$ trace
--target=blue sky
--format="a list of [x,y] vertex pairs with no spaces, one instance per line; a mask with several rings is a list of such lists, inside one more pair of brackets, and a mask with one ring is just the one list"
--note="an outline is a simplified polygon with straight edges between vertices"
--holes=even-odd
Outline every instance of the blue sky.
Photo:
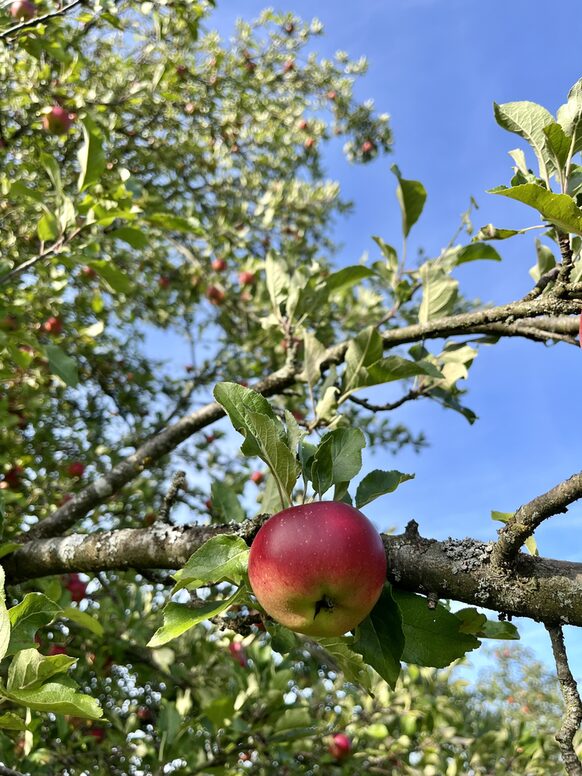
[[[475,227],[491,222],[498,226],[520,228],[537,223],[535,213],[525,206],[485,193],[490,187],[509,182],[512,161],[507,152],[523,143],[497,126],[493,118],[492,101],[532,100],[555,112],[582,71],[578,45],[582,24],[579,1],[564,0],[557,6],[523,0],[484,3],[473,0],[368,0],[358,4],[328,0],[290,0],[276,9],[292,11],[308,19],[315,15],[325,24],[325,34],[317,42],[317,51],[328,56],[342,48],[355,57],[366,54],[371,68],[356,90],[360,98],[373,97],[379,111],[390,113],[395,142],[393,156],[363,167],[350,166],[337,149],[331,149],[326,160],[328,175],[340,181],[345,196],[355,202],[355,213],[338,223],[336,237],[343,245],[337,264],[356,263],[364,251],[374,251],[371,235],[380,234],[387,242],[400,245],[400,217],[389,166],[396,161],[405,177],[422,180],[429,194],[424,215],[411,234],[410,257],[420,245],[433,256],[449,241],[472,195],[481,207],[474,217]],[[379,527],[401,529],[411,517],[419,521],[421,533],[438,538],[449,536],[494,539],[497,526],[489,517],[491,510],[510,511],[582,468],[582,436],[578,427],[577,381],[582,372],[582,351],[569,346],[549,347],[527,342],[510,341],[482,350],[470,372],[468,404],[480,417],[472,428],[463,418],[430,403],[406,405],[394,417],[427,434],[431,446],[419,455],[405,451],[395,459],[381,453],[366,462],[369,468],[393,468],[416,473],[416,478],[368,510]],[[458,274],[463,292],[497,304],[516,299],[532,286],[527,270],[535,263],[534,236],[525,236],[497,245],[503,256],[503,263],[484,262],[467,265]],[[573,507],[568,514],[554,518],[539,531],[538,540],[543,555],[581,561],[582,507]],[[237,17],[254,18],[266,5],[255,0],[238,3],[222,0],[210,23],[227,38]],[[521,622],[522,639],[545,660],[551,660],[546,634],[542,626]],[[582,676],[582,634],[569,631],[567,637],[577,675]]]

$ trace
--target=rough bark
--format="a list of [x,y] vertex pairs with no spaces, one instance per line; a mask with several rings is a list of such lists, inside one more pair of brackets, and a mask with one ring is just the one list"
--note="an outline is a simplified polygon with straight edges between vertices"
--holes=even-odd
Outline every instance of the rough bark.
[[[519,554],[510,574],[491,563],[492,543],[477,542],[471,539],[438,541],[422,538],[410,527],[403,535],[383,535],[388,561],[388,578],[394,585],[407,590],[460,601],[511,615],[528,617],[535,620],[567,623],[582,627],[582,564],[573,563]],[[176,527],[161,523],[148,529],[126,529],[89,535],[75,534],[65,537],[33,540],[2,561],[10,584],[48,575],[76,571],[95,572],[101,570],[147,569],[175,569],[181,567],[192,553],[208,539],[220,533],[237,532],[239,525]]]

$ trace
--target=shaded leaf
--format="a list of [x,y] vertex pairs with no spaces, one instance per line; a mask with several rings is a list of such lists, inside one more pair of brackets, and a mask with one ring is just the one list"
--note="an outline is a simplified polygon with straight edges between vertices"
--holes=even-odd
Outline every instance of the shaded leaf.
[[183,567],[173,575],[177,582],[174,592],[186,586],[194,588],[210,583],[228,581],[234,584],[240,584],[246,575],[248,562],[249,548],[242,538],[231,534],[223,534],[211,538],[195,551]]
[[404,474],[396,470],[384,471],[376,469],[367,474],[359,484],[357,489],[355,501],[356,507],[360,508],[371,502],[382,495],[393,492],[403,482],[414,479],[415,474]]
[[44,348],[48,361],[51,372],[61,378],[65,384],[71,387],[76,387],[78,383],[78,371],[76,363],[74,359],[66,354],[58,345],[49,344]]
[[318,446],[315,453],[311,469],[311,479],[315,491],[321,495],[327,492],[333,485],[347,483],[360,472],[362,461],[361,451],[366,445],[364,434],[359,429],[349,428],[339,428],[327,433]]
[[536,184],[527,183],[510,188],[500,187],[493,189],[488,193],[498,194],[519,201],[536,209],[544,219],[555,225],[563,231],[582,235],[582,211],[577,206],[572,198],[566,194],[556,194]]
[[390,586],[386,584],[379,599],[371,613],[357,628],[353,649],[361,655],[366,663],[376,670],[379,675],[394,689],[397,680],[401,669],[400,660],[404,647],[405,642],[400,611],[392,596]]

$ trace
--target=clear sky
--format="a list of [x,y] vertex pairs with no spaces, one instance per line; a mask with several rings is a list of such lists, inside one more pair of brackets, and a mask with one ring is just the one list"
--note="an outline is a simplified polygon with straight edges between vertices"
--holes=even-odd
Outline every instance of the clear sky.
[[[352,167],[335,148],[327,156],[328,175],[340,181],[345,196],[355,202],[355,213],[339,223],[336,237],[343,245],[337,264],[356,263],[364,251],[374,251],[371,235],[380,234],[388,243],[400,244],[400,217],[389,166],[396,161],[405,177],[421,180],[429,193],[425,213],[413,230],[409,256],[420,246],[433,256],[449,241],[471,196],[480,204],[473,223],[518,228],[537,224],[536,213],[525,206],[485,193],[488,188],[510,182],[512,161],[506,152],[523,144],[494,123],[492,101],[532,100],[555,112],[582,71],[579,42],[582,29],[580,0],[563,0],[558,4],[528,0],[504,0],[367,0],[363,2],[290,0],[275,8],[322,20],[326,31],[317,43],[317,51],[327,56],[342,48],[354,57],[367,55],[371,69],[358,87],[359,98],[373,97],[379,111],[390,113],[395,142],[393,155],[369,166]],[[382,530],[391,526],[399,530],[414,516],[423,534],[437,538],[449,536],[493,539],[498,525],[490,520],[490,510],[510,511],[582,468],[582,436],[576,402],[582,368],[582,351],[568,345],[553,347],[513,340],[482,350],[470,372],[468,404],[480,417],[472,428],[462,417],[431,403],[405,405],[394,417],[427,434],[431,446],[419,455],[405,451],[395,459],[381,453],[367,462],[368,468],[393,468],[416,473],[416,479],[373,505],[368,512]],[[504,262],[475,262],[457,273],[466,295],[502,304],[519,297],[532,286],[527,270],[535,263],[534,236],[525,236],[497,244]],[[550,521],[539,533],[538,542],[543,555],[581,561],[582,505]],[[264,2],[220,0],[210,23],[227,38],[237,17],[253,18],[266,6]],[[523,641],[549,661],[547,638],[543,627],[524,622],[520,624]],[[582,634],[567,632],[577,677],[582,677]]]

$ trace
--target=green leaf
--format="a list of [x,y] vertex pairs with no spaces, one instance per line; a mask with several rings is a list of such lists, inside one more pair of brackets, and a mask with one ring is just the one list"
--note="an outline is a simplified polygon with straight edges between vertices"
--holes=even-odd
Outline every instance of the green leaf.
[[173,592],[185,587],[195,588],[206,584],[227,581],[237,585],[242,582],[247,572],[249,548],[242,538],[231,534],[223,534],[211,538],[193,553],[182,569],[177,571],[173,576],[178,583]]
[[219,601],[209,601],[197,607],[192,607],[187,605],[170,602],[163,610],[164,624],[156,632],[146,646],[156,648],[178,637],[199,623],[216,616],[229,607],[233,605],[243,596],[244,588],[240,588],[237,592],[230,597]]
[[329,666],[339,668],[344,675],[345,680],[359,686],[369,693],[370,693],[372,685],[372,674],[361,655],[354,651],[353,646],[353,639],[350,637],[337,637],[333,638],[319,638],[315,640],[329,653],[335,665]]
[[0,686],[0,695],[20,705],[42,712],[50,712],[91,719],[101,719],[102,713],[97,700],[79,692],[76,688],[62,680],[60,681],[48,682],[39,688],[8,691]]
[[480,643],[475,637],[461,631],[462,623],[457,617],[440,604],[433,608],[429,608],[427,599],[412,593],[393,590],[393,595],[401,611],[405,643],[402,659],[408,663],[439,668],[445,667],[468,652],[478,647]]
[[325,283],[325,288],[328,294],[339,291],[342,291],[353,286],[363,279],[368,278],[376,274],[373,270],[362,265],[355,265],[342,268],[342,269],[331,274],[327,279]]
[[103,149],[103,144],[102,135],[99,129],[88,115],[82,121],[84,142],[78,152],[78,158],[80,166],[80,173],[78,183],[79,192],[85,190],[99,181],[103,172],[105,169],[106,161]]
[[10,621],[12,628],[7,654],[13,654],[21,650],[36,647],[34,637],[38,629],[51,623],[62,609],[59,605],[41,593],[28,593],[20,603],[8,610]]
[[[213,392],[216,400],[226,411],[234,428],[246,438],[241,448],[244,455],[251,456],[260,456],[260,451],[259,445],[250,434],[246,422],[247,417],[250,412],[261,413],[276,422],[279,422],[269,402],[260,394],[236,383],[222,382],[217,384]],[[283,438],[286,434],[281,424],[279,434]]]
[[374,668],[393,690],[401,670],[400,659],[402,655],[405,641],[400,611],[392,595],[390,586],[386,584],[379,599],[371,613],[357,628],[353,649],[361,655],[366,663]]
[[391,170],[396,176],[398,180],[397,195],[401,210],[402,218],[402,228],[404,237],[407,237],[411,228],[420,216],[423,210],[427,195],[424,186],[419,181],[402,179],[399,168],[395,165],[391,165]]
[[458,296],[458,282],[432,262],[428,262],[419,268],[419,274],[422,284],[422,298],[419,310],[419,322],[424,323],[451,313]]
[[546,148],[549,155],[556,170],[560,172],[564,171],[569,156],[572,143],[571,137],[567,136],[560,125],[555,122],[544,127],[544,133],[546,137]]
[[[496,521],[506,523],[514,517],[514,513],[505,513],[498,511],[491,511],[491,518]],[[537,547],[537,543],[534,537],[530,535],[525,541],[525,545],[531,555],[535,556],[539,556],[539,551]]]
[[148,245],[148,239],[145,233],[139,229],[128,227],[123,227],[116,229],[109,233],[109,238],[118,239],[128,244],[135,249],[145,249]]
[[501,257],[499,254],[493,247],[482,242],[473,242],[468,245],[461,248],[458,252],[456,258],[456,265],[457,265],[476,260],[488,260],[501,261]]
[[60,347],[52,344],[47,344],[44,349],[48,360],[49,368],[51,372],[61,378],[65,384],[71,387],[76,387],[78,383],[78,372],[76,363],[74,359],[66,354]]
[[359,484],[357,489],[355,502],[358,509],[371,502],[382,495],[393,492],[403,482],[414,479],[415,474],[405,474],[396,470],[384,471],[376,469],[367,474]]
[[372,238],[381,250],[383,256],[386,260],[389,271],[393,273],[398,269],[398,255],[396,249],[392,246],[386,243],[383,239],[378,236],[373,236]]
[[183,233],[201,233],[199,222],[194,219],[186,218],[169,213],[155,213],[146,217],[147,221],[163,229],[170,231],[175,231]]
[[43,205],[45,201],[45,195],[42,193],[25,185],[22,181],[14,181],[11,186],[9,193],[10,197],[21,197],[28,198]]
[[40,163],[47,173],[59,198],[62,196],[63,189],[59,164],[55,158],[46,153],[40,153]]
[[271,638],[271,645],[272,649],[281,654],[287,654],[301,645],[301,641],[294,632],[274,621],[269,621],[267,625],[267,630]]
[[524,233],[524,230],[504,229],[497,228],[492,224],[488,224],[485,226],[480,228],[474,239],[475,241],[484,240],[503,240],[508,239],[516,235]]
[[546,138],[543,128],[555,122],[550,112],[536,103],[525,101],[506,103],[501,105],[494,103],[494,114],[497,122],[501,127],[522,137],[528,142],[534,151],[539,162],[541,178],[547,179],[548,175],[547,167],[549,160],[546,145]]
[[38,653],[37,649],[32,648],[18,651],[12,660],[8,671],[7,682],[8,691],[37,687],[56,675],[66,672],[70,667],[76,663],[77,659],[66,655],[43,656]]
[[572,198],[566,194],[556,194],[539,185],[528,183],[509,188],[503,187],[498,187],[489,191],[489,193],[498,194],[519,201],[532,207],[538,211],[543,219],[553,224],[564,232],[582,235],[582,211],[577,206]]
[[10,711],[0,715],[0,728],[5,729],[23,731],[27,729],[27,726],[25,720]]
[[567,103],[559,108],[557,115],[557,119],[565,134],[573,140],[571,154],[577,153],[582,150],[582,77],[572,87],[569,92]]
[[274,312],[278,317],[280,313],[280,304],[286,299],[286,293],[290,283],[290,279],[286,269],[286,265],[282,260],[277,258],[270,252],[265,259],[265,267],[266,285]]
[[40,219],[37,225],[37,235],[41,241],[46,242],[55,240],[60,235],[59,223],[54,213],[50,212],[45,212]]
[[300,378],[306,380],[311,388],[320,380],[321,376],[320,368],[326,356],[326,347],[310,332],[305,332],[304,337],[304,368]]
[[277,482],[283,505],[287,506],[298,475],[298,467],[294,452],[289,449],[286,432],[281,422],[275,415],[267,400],[259,394],[238,384],[225,382],[217,385],[214,390],[214,397],[225,409],[235,429],[246,438],[240,450],[246,455],[257,455],[267,464]]
[[345,358],[346,367],[343,384],[343,394],[346,395],[355,390],[356,386],[365,385],[368,378],[367,366],[379,360],[382,356],[383,352],[382,339],[375,327],[371,326],[365,329],[349,342]]
[[353,428],[339,428],[327,433],[320,442],[315,453],[311,470],[311,479],[315,491],[322,495],[334,485],[347,483],[358,474],[362,465],[362,450],[366,444],[364,435],[361,430]]
[[380,384],[422,375],[441,379],[442,375],[438,368],[429,361],[421,360],[416,361],[406,359],[400,356],[393,355],[382,359],[368,367],[368,375],[365,386],[358,386],[358,388]]
[[455,612],[455,616],[462,622],[461,631],[464,633],[468,633],[480,638],[485,638],[509,640],[519,640],[520,636],[515,625],[507,621],[490,621],[484,614],[480,613],[474,608],[465,608]]
[[556,261],[553,253],[550,248],[544,245],[537,237],[535,241],[537,260],[536,264],[529,271],[530,276],[537,282],[544,274],[556,266]]
[[65,618],[74,622],[80,626],[90,631],[99,637],[104,636],[104,628],[98,620],[87,612],[74,607],[65,607],[61,613],[61,617]]
[[0,565],[0,660],[2,660],[8,652],[11,634],[11,622],[6,605],[5,586],[5,573],[3,567]]
[[222,522],[240,522],[246,518],[245,512],[239,501],[237,494],[234,490],[223,482],[217,481],[213,481],[211,487],[212,512]]
[[107,284],[112,292],[128,294],[133,290],[133,285],[128,276],[126,275],[110,261],[105,259],[91,261],[89,264],[100,276]]

